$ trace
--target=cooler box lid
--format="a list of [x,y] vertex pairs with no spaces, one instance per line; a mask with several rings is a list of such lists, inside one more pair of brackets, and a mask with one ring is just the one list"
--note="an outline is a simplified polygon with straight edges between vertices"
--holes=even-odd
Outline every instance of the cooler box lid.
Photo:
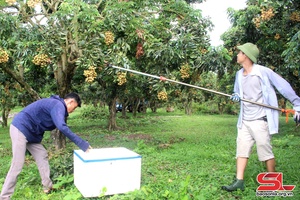
[[74,155],[78,157],[81,161],[86,162],[100,162],[118,160],[123,160],[140,158],[142,157],[138,154],[126,148],[122,147],[117,147],[115,148],[108,148],[92,149],[87,153],[86,153],[81,150],[74,150]]

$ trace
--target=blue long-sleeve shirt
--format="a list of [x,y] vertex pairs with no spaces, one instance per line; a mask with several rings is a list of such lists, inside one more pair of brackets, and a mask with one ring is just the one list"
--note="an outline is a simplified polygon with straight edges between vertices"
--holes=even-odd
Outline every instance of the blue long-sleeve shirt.
[[24,134],[26,138],[29,143],[39,143],[42,141],[43,137],[45,131],[50,131],[56,128],[64,134],[68,138],[73,142],[81,149],[85,152],[89,146],[88,142],[82,139],[70,130],[66,123],[65,118],[69,115],[67,109],[66,105],[63,98],[61,98],[57,95],[53,95],[49,98],[45,98],[34,102],[25,107],[25,108],[14,117],[12,124],[17,128]]
[[[287,99],[293,104],[293,109],[300,112],[300,98],[296,94],[289,83],[275,72],[268,68],[257,64],[254,64],[252,69],[251,74],[259,77],[262,88],[262,92],[264,100],[264,103],[271,106],[278,107],[278,103],[276,93],[274,87]],[[273,109],[265,108],[266,113],[267,117],[269,130],[270,134],[278,133],[279,125],[279,111]],[[234,92],[239,94],[242,99],[243,97],[243,92],[246,88],[242,88],[242,78],[244,69],[242,68],[237,72],[235,80],[234,88]],[[243,107],[243,103],[241,102],[239,118],[237,125],[240,129],[242,125]]]

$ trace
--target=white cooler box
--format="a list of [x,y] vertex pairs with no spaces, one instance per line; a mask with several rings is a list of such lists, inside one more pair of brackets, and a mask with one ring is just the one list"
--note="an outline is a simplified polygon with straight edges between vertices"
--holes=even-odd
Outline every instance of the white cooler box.
[[141,156],[134,152],[123,147],[119,147],[115,148],[111,148],[91,149],[89,153],[86,153],[81,150],[74,150],[74,184],[84,197],[97,197],[101,195],[110,195],[129,192],[140,188],[141,174]]

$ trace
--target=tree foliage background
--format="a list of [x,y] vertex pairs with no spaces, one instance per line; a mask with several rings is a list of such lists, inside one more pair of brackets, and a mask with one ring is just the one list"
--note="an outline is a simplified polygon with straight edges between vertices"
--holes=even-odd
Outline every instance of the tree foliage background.
[[233,26],[230,30],[223,34],[222,38],[225,46],[234,52],[237,45],[247,42],[256,43],[260,50],[260,54],[258,63],[269,67],[289,81],[292,86],[298,95],[300,93],[299,80],[299,72],[300,30],[300,1],[279,0],[273,1],[267,0],[263,1],[259,0],[248,0],[246,9],[236,11],[231,9],[228,10],[229,16],[233,24]]
[[[86,104],[100,105],[106,104],[109,108],[108,130],[117,130],[116,111],[116,100],[125,106],[129,104],[133,105],[133,114],[136,115],[139,104],[147,102],[152,111],[155,111],[158,105],[171,106],[175,105],[185,110],[186,114],[193,113],[193,102],[205,105],[214,102],[218,107],[218,112],[232,113],[232,106],[227,98],[186,87],[114,69],[108,66],[114,65],[147,73],[227,93],[231,92],[235,72],[240,68],[236,63],[236,45],[248,42],[256,43],[260,49],[259,63],[268,66],[288,80],[299,94],[299,37],[300,10],[298,1],[288,1],[248,0],[246,9],[240,10],[227,9],[233,26],[222,35],[224,46],[210,47],[208,31],[214,27],[209,19],[203,17],[200,10],[193,9],[190,3],[199,3],[203,1],[163,0],[97,0],[86,1],[76,0],[30,0],[26,1],[12,0],[0,0],[0,78],[3,83],[0,88],[2,117],[6,118],[10,110],[16,105],[24,106],[33,101],[54,93],[63,96],[71,91],[79,92]],[[61,142],[58,146],[63,147],[64,140],[62,136]],[[126,116],[125,109],[122,116]]]
[[[200,73],[206,69],[208,57],[209,41],[207,30],[211,25],[210,21],[202,17],[200,11],[192,9],[185,1],[125,1],[120,0],[92,1],[69,0],[63,1],[40,1],[36,0],[22,1],[8,0],[4,2],[1,1],[2,8],[1,15],[1,55],[9,59],[1,63],[1,72],[19,84],[27,92],[19,92],[19,96],[26,94],[27,100],[24,105],[53,93],[57,93],[62,96],[71,91],[83,92],[86,102],[96,99],[106,102],[109,107],[110,115],[108,129],[113,130],[117,129],[115,110],[115,103],[117,99],[124,100],[128,99],[132,102],[138,102],[146,98],[151,102],[167,100],[167,96],[175,91],[170,84],[150,80],[144,77],[139,77],[107,67],[107,63],[154,74],[165,75],[188,82],[196,83]],[[184,100],[188,112],[191,105],[193,92],[188,90],[181,89],[186,94]],[[180,74],[180,69],[186,73],[184,77]]]

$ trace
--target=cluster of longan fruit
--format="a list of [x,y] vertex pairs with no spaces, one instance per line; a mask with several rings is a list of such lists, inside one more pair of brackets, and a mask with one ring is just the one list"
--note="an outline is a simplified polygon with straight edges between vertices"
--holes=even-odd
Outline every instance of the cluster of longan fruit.
[[190,73],[190,68],[188,64],[189,63],[184,63],[186,64],[182,65],[180,71],[182,80],[183,79],[191,77],[190,76],[189,71]]
[[261,21],[260,17],[256,17],[255,19],[254,17],[254,23],[256,28],[260,28],[260,21]]
[[144,30],[138,29],[136,29],[136,31],[138,38],[142,39],[143,41],[144,39]]
[[126,73],[124,72],[119,72],[118,71],[117,76],[118,85],[122,85],[127,82],[126,75]]
[[209,51],[207,49],[203,48],[201,48],[200,51],[202,54],[205,54]]
[[159,92],[158,92],[157,96],[159,100],[161,100],[166,101],[168,97],[166,92],[165,91],[161,91]]
[[27,3],[28,6],[32,8],[34,8],[36,5],[41,3],[41,0],[28,0]]
[[105,34],[105,43],[107,46],[113,43],[114,41],[114,34],[110,31],[106,31]]
[[280,34],[276,33],[276,36],[275,34],[274,39],[279,40],[280,38]]
[[270,8],[267,10],[264,8],[261,9],[261,13],[260,17],[258,17],[254,18],[254,23],[256,28],[260,28],[261,21],[269,21],[275,14],[273,10],[273,8]]
[[265,8],[262,8],[261,11],[261,18],[263,21],[267,21],[271,19],[275,14],[273,10],[273,8],[269,8],[267,11]]
[[49,59],[48,55],[44,54],[38,54],[35,56],[34,57],[32,61],[35,65],[40,65],[42,67],[46,66],[49,62],[50,64],[50,57]]
[[86,70],[84,70],[84,76],[86,77],[85,81],[88,83],[92,83],[97,76],[96,70],[95,72],[96,67],[92,66],[91,66]]
[[136,58],[138,59],[142,56],[144,55],[143,45],[140,43],[137,44]]
[[290,20],[298,22],[300,22],[300,13],[298,12],[292,12],[290,16]]
[[3,49],[0,48],[0,63],[4,63],[8,62],[9,58],[9,56],[7,52]]
[[16,1],[16,0],[7,0],[5,1],[8,5],[12,5],[17,2]]

